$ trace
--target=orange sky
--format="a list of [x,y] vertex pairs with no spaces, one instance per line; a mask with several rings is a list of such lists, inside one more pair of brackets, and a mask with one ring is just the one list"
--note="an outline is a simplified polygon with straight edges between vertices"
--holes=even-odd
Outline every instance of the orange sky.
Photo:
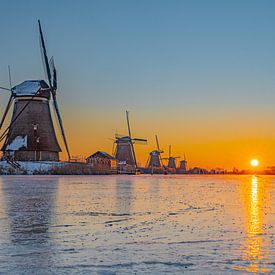
[[[169,112],[161,111],[157,112],[147,108],[140,110],[129,111],[133,137],[148,138],[148,145],[135,145],[138,163],[145,165],[150,151],[156,149],[155,134],[158,134],[160,145],[165,152],[162,157],[168,156],[168,145],[172,144],[172,154],[183,158],[185,152],[189,167],[198,166],[208,168],[225,168],[230,170],[234,167],[241,169],[250,169],[250,159],[257,158],[260,162],[259,168],[275,165],[275,123],[271,111],[267,110],[259,112],[251,110],[235,110],[231,113],[226,110],[204,110],[204,113],[178,109]],[[61,100],[61,107],[65,129],[72,156],[81,156],[86,157],[98,150],[103,150],[111,154],[113,143],[112,139],[115,133],[127,134],[125,111],[109,110],[95,107],[90,109],[86,108],[65,108],[63,100]],[[61,158],[65,160],[64,146],[60,138],[59,130],[57,129],[58,136],[62,149]],[[10,114],[3,128],[9,124]],[[3,102],[7,100],[6,96],[2,96]],[[0,114],[4,111],[1,107]]]
[[[154,114],[148,111],[131,112],[130,115],[133,137],[148,138],[148,145],[136,145],[136,152],[139,163],[145,164],[147,160],[149,151],[155,149],[155,133],[158,133],[161,148],[166,152],[162,155],[167,157],[168,151],[168,145],[172,144],[172,152],[174,156],[180,156],[183,158],[185,152],[189,166],[199,166],[209,168],[214,168],[219,167],[229,169],[235,168],[246,169],[251,168],[249,163],[252,158],[258,158],[260,162],[260,168],[275,164],[274,158],[275,152],[275,128],[272,124],[268,113],[257,119],[257,114],[249,113],[245,116],[241,113],[236,113],[230,117],[222,114],[218,115],[208,113],[204,116],[200,117],[192,117],[182,116],[180,111],[176,114],[170,114],[170,119],[163,113],[158,113]],[[112,148],[112,138],[115,132],[122,133],[127,133],[125,115],[123,111],[114,113],[102,111],[97,112],[87,111],[83,111],[79,113],[71,113],[65,112],[64,122],[66,127],[69,142],[71,149],[73,155],[87,156],[97,150],[104,150],[111,154]]]

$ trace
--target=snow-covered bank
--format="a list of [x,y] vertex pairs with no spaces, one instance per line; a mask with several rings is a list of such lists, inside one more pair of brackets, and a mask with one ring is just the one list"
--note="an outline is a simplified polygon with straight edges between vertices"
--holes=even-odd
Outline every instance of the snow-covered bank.
[[15,163],[18,164],[18,168],[12,165],[6,161],[0,161],[0,174],[37,174],[41,173],[42,174],[46,173],[45,174],[49,173],[52,169],[59,168],[63,167],[69,164],[68,162],[54,162],[34,161],[19,161]]
[[19,161],[14,163],[10,163],[6,161],[0,161],[0,174],[9,175],[23,175],[21,174],[30,175],[48,175],[46,174],[55,175],[82,175],[103,174],[101,175],[111,174],[111,171],[106,170],[102,170],[98,171],[90,165],[85,163],[65,162],[61,162],[39,161]]

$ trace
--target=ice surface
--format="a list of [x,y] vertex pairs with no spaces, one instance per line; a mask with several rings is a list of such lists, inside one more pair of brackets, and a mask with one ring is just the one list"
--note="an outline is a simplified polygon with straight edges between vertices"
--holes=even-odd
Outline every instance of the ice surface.
[[186,273],[196,274],[269,273],[275,272],[275,177],[267,176],[259,177],[249,176],[162,176],[0,176],[0,269],[3,274],[91,274],[168,274],[179,274]]

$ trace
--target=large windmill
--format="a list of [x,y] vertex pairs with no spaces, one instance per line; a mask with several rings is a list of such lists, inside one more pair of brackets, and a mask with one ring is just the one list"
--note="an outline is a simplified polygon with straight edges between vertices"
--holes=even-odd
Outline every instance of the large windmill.
[[176,168],[176,159],[181,157],[176,157],[172,156],[171,151],[171,145],[169,145],[169,157],[167,158],[161,158],[164,160],[168,160],[168,163],[167,168],[171,170],[175,170]]
[[149,168],[153,169],[154,168],[159,168],[163,167],[162,160],[160,156],[164,151],[160,149],[159,143],[157,135],[155,135],[157,147],[157,150],[154,150],[150,152],[146,167]]
[[116,146],[114,155],[118,162],[119,169],[125,167],[132,167],[134,171],[137,167],[137,162],[134,148],[134,144],[146,144],[147,140],[146,139],[136,138],[132,138],[130,123],[129,117],[129,113],[130,112],[126,111],[126,116],[128,132],[128,135],[118,135],[116,134],[114,143],[115,142]]
[[2,149],[4,158],[19,161],[58,161],[61,150],[56,137],[50,109],[50,101],[52,97],[54,109],[57,116],[58,123],[68,156],[70,160],[70,155],[67,141],[56,97],[57,85],[57,73],[54,63],[53,56],[49,62],[48,58],[41,26],[40,21],[38,21],[41,52],[48,83],[43,80],[28,80],[9,89],[5,88],[0,89],[10,91],[10,97],[0,124],[0,130],[14,101],[13,113],[11,121],[9,125],[3,132],[0,137],[0,142],[5,139]]

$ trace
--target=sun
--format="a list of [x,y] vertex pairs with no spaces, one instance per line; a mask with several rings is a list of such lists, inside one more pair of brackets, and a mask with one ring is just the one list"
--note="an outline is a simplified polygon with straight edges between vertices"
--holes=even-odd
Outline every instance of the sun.
[[253,167],[257,167],[259,165],[259,161],[257,159],[253,159],[250,161],[250,165]]

